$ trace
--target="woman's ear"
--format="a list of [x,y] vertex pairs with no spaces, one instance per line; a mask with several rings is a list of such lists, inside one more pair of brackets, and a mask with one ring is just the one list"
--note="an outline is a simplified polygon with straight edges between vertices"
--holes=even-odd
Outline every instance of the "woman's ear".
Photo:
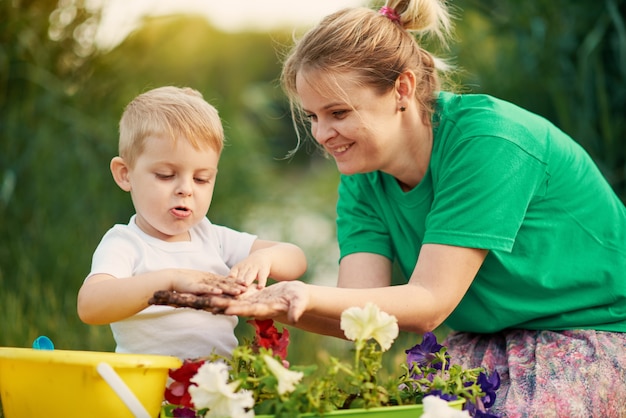
[[125,160],[118,156],[116,156],[111,160],[110,167],[111,172],[113,177],[115,181],[121,189],[127,192],[131,192],[131,184],[129,178],[129,168]]
[[406,70],[400,74],[396,80],[395,87],[395,93],[399,108],[408,108],[412,101],[415,96],[416,82],[416,78],[414,73],[410,70]]

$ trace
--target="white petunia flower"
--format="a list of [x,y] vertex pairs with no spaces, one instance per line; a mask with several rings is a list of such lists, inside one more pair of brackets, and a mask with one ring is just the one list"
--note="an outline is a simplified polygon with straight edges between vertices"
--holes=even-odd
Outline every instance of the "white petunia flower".
[[449,406],[448,402],[436,396],[427,396],[423,398],[423,411],[422,418],[470,418],[469,412],[456,409]]
[[296,384],[299,383],[303,376],[302,372],[291,371],[287,369],[278,361],[274,358],[268,355],[264,355],[263,358],[268,367],[272,373],[278,380],[278,393],[282,395],[288,392],[292,392],[295,388]]
[[198,386],[190,386],[188,389],[196,409],[210,408],[204,416],[206,418],[224,418],[228,417],[239,418],[253,417],[255,413],[251,409],[254,405],[254,400],[251,393],[247,391],[236,392],[239,382],[234,382],[228,383],[228,370],[226,364],[222,363],[211,363],[207,362],[200,367],[195,376],[189,380]]
[[346,309],[342,314],[340,326],[347,338],[353,341],[361,340],[365,341],[371,338],[375,339],[380,344],[382,351],[387,351],[399,333],[399,330],[396,317],[383,312],[375,305],[371,303],[367,303],[364,308],[354,307]]

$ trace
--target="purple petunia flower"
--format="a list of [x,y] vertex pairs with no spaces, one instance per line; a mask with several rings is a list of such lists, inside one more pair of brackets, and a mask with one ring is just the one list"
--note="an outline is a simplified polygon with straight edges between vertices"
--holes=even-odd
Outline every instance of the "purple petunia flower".
[[486,410],[495,404],[496,395],[496,391],[500,386],[500,377],[497,371],[495,371],[489,376],[481,371],[477,379],[477,383],[480,387],[481,391],[486,394],[478,400],[476,404],[470,402],[466,403],[464,409],[468,411],[472,417],[479,418],[499,418],[499,416],[492,414]]
[[407,362],[412,371],[414,361],[421,367],[429,366],[440,371],[443,363],[439,362],[432,364],[433,360],[436,359],[436,354],[441,350],[443,346],[437,343],[436,337],[432,332],[428,332],[423,335],[422,343],[416,345],[410,349],[404,351],[407,355]]
[[481,398],[484,408],[490,408],[494,404],[496,397],[496,391],[500,386],[500,377],[497,371],[493,370],[495,371],[489,377],[485,373],[481,372],[478,377],[477,382],[481,389],[486,395]]

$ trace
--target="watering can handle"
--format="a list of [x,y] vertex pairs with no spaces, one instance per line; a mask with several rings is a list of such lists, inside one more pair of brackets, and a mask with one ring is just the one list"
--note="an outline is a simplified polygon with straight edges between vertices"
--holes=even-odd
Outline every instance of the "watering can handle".
[[102,362],[97,365],[97,371],[100,375],[122,401],[126,405],[136,418],[151,418],[150,415],[135,395],[112,367],[108,363]]

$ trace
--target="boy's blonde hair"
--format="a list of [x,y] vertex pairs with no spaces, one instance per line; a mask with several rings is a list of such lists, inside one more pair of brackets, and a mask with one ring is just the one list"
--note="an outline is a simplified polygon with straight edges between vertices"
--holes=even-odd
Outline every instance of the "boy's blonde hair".
[[150,136],[156,136],[168,138],[174,141],[180,138],[188,140],[194,148],[199,149],[208,147],[220,154],[223,148],[224,140],[223,127],[217,111],[214,107],[205,101],[201,93],[191,88],[181,88],[170,86],[166,86],[150,90],[138,96],[127,105],[119,123],[119,154],[131,168],[137,157],[142,153],[145,139]]

